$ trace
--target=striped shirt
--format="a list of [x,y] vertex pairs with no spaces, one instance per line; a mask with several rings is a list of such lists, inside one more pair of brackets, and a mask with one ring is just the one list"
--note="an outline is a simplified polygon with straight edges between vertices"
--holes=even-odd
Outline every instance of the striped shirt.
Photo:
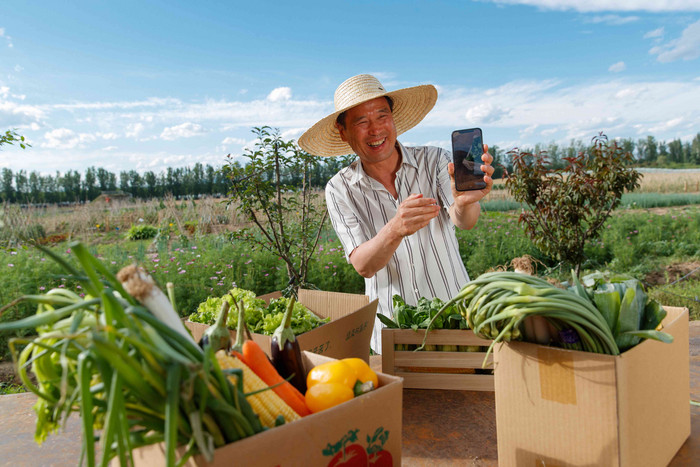
[[[380,229],[396,214],[399,204],[411,194],[417,193],[436,199],[442,210],[427,226],[404,238],[387,265],[370,278],[365,278],[365,292],[371,300],[378,299],[378,313],[392,317],[392,296],[397,293],[410,305],[416,305],[419,297],[450,299],[470,280],[461,258],[453,224],[448,211],[453,199],[447,165],[451,160],[451,153],[438,147],[406,147],[396,142],[403,160],[396,174],[395,184],[398,198],[394,198],[383,185],[366,174],[359,159],[339,171],[327,184],[325,194],[330,219],[344,249],[346,261],[355,248],[376,236]],[[371,346],[375,352],[381,353],[381,323],[377,317],[373,331]]]

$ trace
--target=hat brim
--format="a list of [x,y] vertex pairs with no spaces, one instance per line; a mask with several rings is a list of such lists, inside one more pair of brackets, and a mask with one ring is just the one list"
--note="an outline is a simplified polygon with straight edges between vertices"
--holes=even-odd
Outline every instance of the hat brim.
[[378,97],[387,96],[393,100],[393,118],[396,129],[397,136],[409,130],[421,122],[434,106],[437,100],[437,89],[432,85],[420,85],[373,96],[364,101],[358,102],[346,108],[338,110],[322,119],[306,131],[298,140],[298,145],[304,150],[312,155],[328,157],[346,155],[354,153],[353,149],[341,139],[340,134],[335,124],[337,116],[351,108]]

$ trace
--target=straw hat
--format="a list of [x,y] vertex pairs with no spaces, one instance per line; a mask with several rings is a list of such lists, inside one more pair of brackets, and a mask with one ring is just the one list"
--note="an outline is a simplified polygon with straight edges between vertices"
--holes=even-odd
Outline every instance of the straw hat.
[[418,124],[433,107],[437,99],[437,89],[431,85],[423,85],[387,92],[382,84],[372,75],[364,74],[352,77],[343,82],[337,89],[334,96],[335,112],[319,121],[305,132],[298,140],[299,146],[310,154],[321,156],[336,156],[350,154],[354,152],[350,146],[342,140],[335,125],[338,115],[351,108],[378,97],[389,96],[393,101],[393,118],[396,128],[397,135],[404,133]]

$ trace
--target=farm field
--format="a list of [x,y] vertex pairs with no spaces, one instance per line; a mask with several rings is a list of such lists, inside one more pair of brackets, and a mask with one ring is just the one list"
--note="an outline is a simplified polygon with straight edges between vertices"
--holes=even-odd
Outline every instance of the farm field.
[[[285,288],[288,280],[284,264],[271,254],[252,250],[247,246],[231,239],[230,233],[244,225],[233,208],[227,209],[223,199],[178,200],[167,198],[148,202],[92,203],[68,207],[19,208],[15,206],[3,206],[1,242],[9,248],[0,249],[0,307],[21,295],[40,293],[55,287],[76,288],[62,276],[58,266],[39,251],[17,239],[32,238],[66,258],[70,258],[70,240],[81,240],[109,268],[116,272],[122,267],[135,262],[144,266],[161,285],[173,281],[179,313],[185,317],[209,296],[222,296],[235,285],[262,294]],[[700,319],[700,201],[690,204],[681,197],[679,206],[640,208],[641,201],[629,208],[620,209],[608,220],[600,240],[587,246],[584,271],[607,270],[630,274],[645,282],[651,295],[665,305],[689,307],[692,319]],[[483,206],[482,216],[474,230],[458,232],[462,258],[472,278],[492,269],[507,268],[513,259],[527,255],[533,258],[538,273],[567,281],[571,275],[550,258],[536,250],[519,225],[517,210],[489,209],[492,203],[508,202],[506,190],[494,190]],[[308,282],[323,290],[363,294],[364,281],[345,260],[332,228],[328,225],[323,234],[308,275]],[[700,195],[697,191],[700,175],[698,171],[684,174],[645,173],[640,191],[628,195],[638,200]],[[0,320],[13,320],[36,311],[22,304],[5,311]],[[151,226],[156,233],[155,237],[135,241],[126,237],[139,226]],[[10,360],[6,336],[0,336],[0,359]]]

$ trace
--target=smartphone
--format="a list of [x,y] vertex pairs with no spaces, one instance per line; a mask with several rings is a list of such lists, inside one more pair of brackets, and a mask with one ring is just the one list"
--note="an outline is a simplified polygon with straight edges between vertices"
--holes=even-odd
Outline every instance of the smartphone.
[[484,180],[485,173],[481,170],[483,150],[483,141],[481,129],[477,128],[457,130],[452,133],[452,150],[454,166],[454,174],[456,190],[461,191],[478,190],[486,187]]

